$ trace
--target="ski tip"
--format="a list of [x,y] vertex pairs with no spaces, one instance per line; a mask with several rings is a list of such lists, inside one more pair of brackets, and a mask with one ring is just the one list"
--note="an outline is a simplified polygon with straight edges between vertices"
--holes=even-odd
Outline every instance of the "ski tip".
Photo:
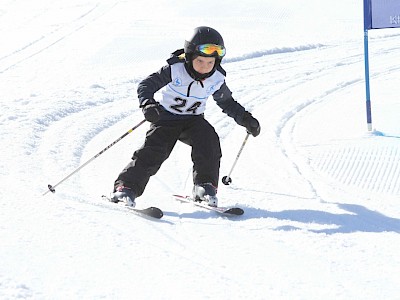
[[156,207],[150,207],[146,209],[144,210],[146,210],[148,215],[154,218],[161,219],[163,216],[163,211],[160,209]]
[[242,208],[236,207],[232,207],[234,208],[230,208],[223,212],[226,214],[235,215],[240,216],[238,215],[242,215],[244,214],[244,210]]
[[133,207],[126,206],[124,207],[132,211],[137,214],[148,217],[157,219],[161,219],[163,216],[163,211],[160,209],[156,207],[150,207],[142,209],[137,208]]

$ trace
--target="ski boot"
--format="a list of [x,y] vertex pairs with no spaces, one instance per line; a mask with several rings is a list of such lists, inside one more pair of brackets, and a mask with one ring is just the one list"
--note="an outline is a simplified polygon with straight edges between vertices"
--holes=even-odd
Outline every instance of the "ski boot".
[[123,186],[119,186],[115,189],[117,190],[111,195],[110,200],[112,202],[116,203],[121,202],[125,202],[125,204],[126,206],[135,207],[136,203],[135,202],[135,195],[132,189]]
[[210,183],[203,183],[201,184],[195,184],[193,190],[193,197],[194,201],[202,202],[203,201],[208,205],[213,207],[217,207],[218,205],[218,198],[216,197],[217,189]]

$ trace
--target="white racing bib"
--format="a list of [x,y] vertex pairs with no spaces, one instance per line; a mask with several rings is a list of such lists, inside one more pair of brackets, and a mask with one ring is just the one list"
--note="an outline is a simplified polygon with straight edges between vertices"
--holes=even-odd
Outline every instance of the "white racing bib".
[[162,98],[159,102],[166,110],[174,114],[191,115],[199,115],[204,113],[207,99],[219,89],[224,82],[225,78],[223,74],[216,70],[213,75],[207,78],[203,82],[195,81],[187,72],[183,63],[178,63],[171,65],[171,75],[172,81],[161,90]]

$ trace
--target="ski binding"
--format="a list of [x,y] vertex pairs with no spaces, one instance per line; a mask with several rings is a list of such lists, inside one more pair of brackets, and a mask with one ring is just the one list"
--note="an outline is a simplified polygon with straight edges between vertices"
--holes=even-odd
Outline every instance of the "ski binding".
[[177,195],[173,195],[173,198],[176,200],[187,203],[191,203],[195,205],[206,209],[212,211],[214,211],[220,214],[227,216],[239,216],[244,214],[244,210],[242,208],[236,207],[213,207],[208,205],[201,202],[195,201],[192,197],[188,196]]

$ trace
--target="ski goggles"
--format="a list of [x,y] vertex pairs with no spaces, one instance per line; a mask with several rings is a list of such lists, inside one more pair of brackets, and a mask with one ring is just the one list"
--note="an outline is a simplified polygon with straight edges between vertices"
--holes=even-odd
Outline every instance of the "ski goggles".
[[207,56],[211,56],[215,55],[216,52],[218,56],[220,58],[225,57],[226,51],[225,47],[221,45],[211,44],[204,44],[196,46],[196,51]]

